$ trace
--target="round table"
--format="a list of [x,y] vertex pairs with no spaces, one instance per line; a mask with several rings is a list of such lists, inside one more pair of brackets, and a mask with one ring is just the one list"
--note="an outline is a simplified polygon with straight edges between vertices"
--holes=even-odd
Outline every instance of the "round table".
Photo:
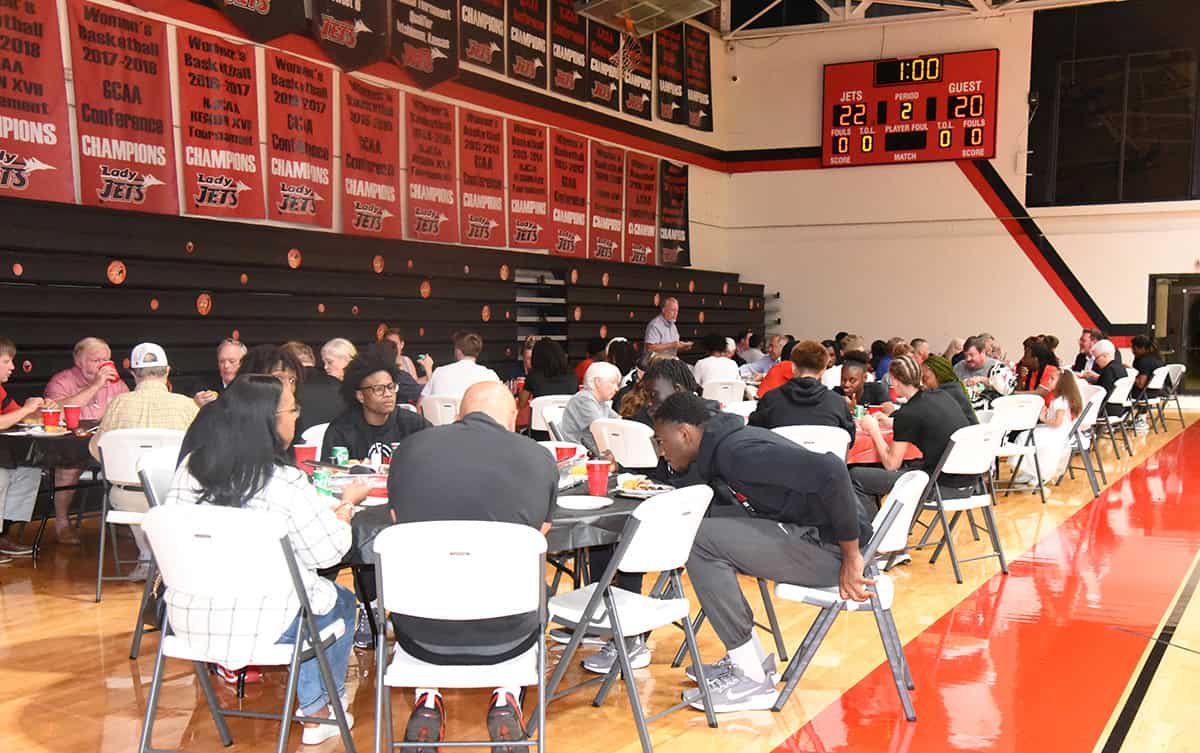
[[[848,465],[861,464],[877,464],[881,462],[873,441],[868,433],[859,426],[854,442],[848,451],[846,461]],[[913,460],[922,458],[922,453],[915,444],[910,443],[903,460]],[[889,429],[881,429],[881,433],[890,447],[892,442],[893,432]]]

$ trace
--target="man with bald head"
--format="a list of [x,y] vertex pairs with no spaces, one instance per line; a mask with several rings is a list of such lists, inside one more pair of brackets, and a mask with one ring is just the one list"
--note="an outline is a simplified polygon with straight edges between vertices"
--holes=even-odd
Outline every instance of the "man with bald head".
[[[557,493],[558,474],[554,457],[533,440],[514,432],[518,406],[506,386],[497,382],[479,382],[468,388],[462,397],[459,421],[412,434],[392,454],[388,485],[389,504],[394,521],[400,524],[429,521],[495,521],[525,525],[547,532]],[[434,664],[496,664],[520,655],[541,638],[535,612],[509,617],[466,622],[427,619],[396,615],[391,617],[397,642],[409,655]],[[432,743],[426,750],[436,748],[445,728],[441,695],[435,688],[417,688],[415,706],[406,728],[405,741]],[[520,740],[523,726],[518,688],[495,688],[487,714],[487,725],[492,741]]]

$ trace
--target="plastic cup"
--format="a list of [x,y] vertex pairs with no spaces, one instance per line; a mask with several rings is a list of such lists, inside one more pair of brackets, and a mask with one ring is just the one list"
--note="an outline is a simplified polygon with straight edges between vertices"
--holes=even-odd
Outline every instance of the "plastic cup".
[[590,460],[587,464],[587,478],[589,495],[602,497],[607,495],[607,491],[610,468],[610,462],[607,460]]
[[867,413],[873,415],[882,413],[884,407],[876,405],[872,405],[867,407]]
[[45,427],[55,427],[59,426],[62,416],[62,411],[59,409],[45,409],[41,411],[42,422]]
[[310,444],[300,444],[293,447],[297,463],[302,463],[316,460],[318,446]]
[[573,458],[576,453],[576,449],[574,446],[566,445],[561,445],[554,448],[557,461],[564,461]]
[[105,362],[101,364],[100,368],[102,369],[106,366],[112,366],[114,371],[114,375],[108,379],[109,383],[114,383],[120,380],[119,372],[117,371],[116,366],[114,362],[110,360]]
[[67,428],[75,430],[79,425],[81,414],[81,406],[75,405],[65,405],[63,408],[63,415]]

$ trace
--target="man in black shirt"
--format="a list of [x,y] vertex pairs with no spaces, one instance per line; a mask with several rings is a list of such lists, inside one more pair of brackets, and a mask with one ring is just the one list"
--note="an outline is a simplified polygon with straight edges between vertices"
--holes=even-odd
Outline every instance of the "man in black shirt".
[[392,453],[391,444],[400,442],[410,435],[431,426],[424,417],[411,411],[397,409],[397,385],[398,371],[394,363],[380,358],[376,353],[369,351],[356,357],[347,367],[341,389],[346,402],[351,406],[330,424],[325,434],[321,456],[327,462],[332,462],[332,448],[339,446],[346,447],[350,458],[363,460],[388,458]]
[[1139,400],[1158,396],[1158,390],[1147,390],[1147,386],[1153,377],[1155,371],[1165,365],[1161,355],[1150,337],[1143,335],[1133,337],[1131,345],[1134,356],[1132,367],[1138,371],[1133,390],[1132,397]]
[[[1095,384],[1105,390],[1106,401],[1111,396],[1118,380],[1127,376],[1127,372],[1116,357],[1116,350],[1114,344],[1109,340],[1101,340],[1093,346],[1092,352],[1096,374]],[[1111,416],[1121,416],[1125,409],[1123,405],[1112,405],[1105,403],[1106,413]]]
[[[517,411],[515,400],[502,383],[484,382],[471,386],[463,396],[460,421],[421,432],[401,445],[392,459],[388,487],[391,515],[397,523],[456,520],[508,522],[538,528],[544,534],[549,530],[551,509],[557,497],[558,472],[553,457],[533,440],[514,433]],[[496,664],[521,655],[540,637],[536,613],[476,621],[448,621],[391,615],[397,641],[408,654],[434,664]],[[440,694],[436,689],[422,688],[416,690],[416,704],[406,730],[406,742],[431,742],[430,752],[442,738],[444,716]],[[519,740],[523,726],[516,688],[496,688],[486,720],[492,740]],[[502,745],[492,750],[508,750]]]
[[296,434],[298,438],[310,427],[331,422],[346,410],[347,404],[341,392],[341,382],[325,373],[323,369],[315,368],[315,354],[310,346],[300,341],[289,341],[282,346],[292,352],[303,367],[303,375],[297,386],[296,399],[301,408],[301,413],[297,421]]
[[814,341],[802,341],[792,348],[791,357],[795,371],[795,377],[774,390],[770,391],[759,400],[757,408],[748,418],[749,425],[771,429],[782,426],[803,425],[831,426],[847,430],[852,444],[857,430],[845,399],[824,386],[821,381],[828,357],[824,346]]
[[[681,392],[666,399],[655,413],[655,439],[665,460],[675,469],[689,469],[694,463],[701,478],[715,489],[713,516],[702,523],[687,564],[688,576],[709,619],[729,656],[707,669],[706,677],[716,712],[771,708],[777,696],[770,665],[754,633],[753,614],[742,593],[738,573],[789,583],[818,587],[839,586],[841,597],[861,601],[868,597],[860,547],[870,538],[871,526],[854,495],[845,464],[832,454],[811,452],[770,431],[745,425],[737,415],[712,412],[699,396]],[[702,708],[698,689],[683,695],[695,708]]]

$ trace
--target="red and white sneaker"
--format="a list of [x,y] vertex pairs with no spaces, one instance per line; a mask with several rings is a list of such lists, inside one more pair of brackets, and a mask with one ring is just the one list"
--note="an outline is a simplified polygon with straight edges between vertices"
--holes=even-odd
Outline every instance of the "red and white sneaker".
[[[238,682],[240,670],[232,670],[220,665],[213,665],[215,674],[227,684],[236,686]],[[252,666],[244,667],[245,675],[245,684],[251,684],[260,683],[264,680],[261,671],[257,668]]]
[[[418,697],[406,727],[405,742],[423,742],[436,743],[442,741],[445,735],[444,710],[441,694],[434,692],[425,692]],[[428,748],[411,748],[416,753],[437,753],[439,748],[435,745]]]
[[[486,722],[490,738],[494,742],[525,740],[525,732],[522,712],[518,698],[512,693],[498,689],[493,692],[491,703],[488,710]],[[492,746],[492,753],[515,753],[525,746],[516,747],[501,745]]]

